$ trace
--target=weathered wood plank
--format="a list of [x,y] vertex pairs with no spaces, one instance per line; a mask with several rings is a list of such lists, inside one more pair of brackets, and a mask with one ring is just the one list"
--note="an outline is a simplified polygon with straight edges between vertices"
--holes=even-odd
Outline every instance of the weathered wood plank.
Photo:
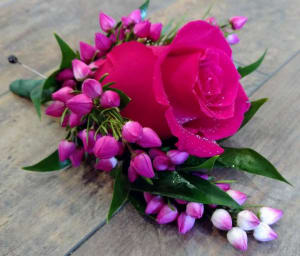
[[[300,125],[300,107],[299,103],[300,91],[298,75],[300,71],[300,53],[292,61],[255,93],[253,98],[267,97],[271,99],[248,125],[229,141],[230,145],[254,148],[274,163],[287,179],[293,183],[294,187],[265,178],[232,171],[222,171],[217,174],[224,178],[235,178],[241,182],[233,187],[242,190],[251,196],[249,203],[259,203],[284,209],[286,214],[279,224],[274,225],[274,229],[279,233],[279,240],[264,244],[257,243],[253,238],[249,238],[249,251],[244,255],[264,255],[293,256],[298,255],[300,249],[298,231],[299,227],[298,214],[300,207],[300,199],[299,159],[300,139],[299,135]],[[217,231],[206,222],[199,222],[192,232],[184,236],[177,234],[176,226],[160,226],[147,222],[135,212],[132,207],[128,206],[84,244],[73,254],[77,256],[86,255],[92,256],[101,254],[108,255],[159,255],[241,255],[227,243],[225,234]]]

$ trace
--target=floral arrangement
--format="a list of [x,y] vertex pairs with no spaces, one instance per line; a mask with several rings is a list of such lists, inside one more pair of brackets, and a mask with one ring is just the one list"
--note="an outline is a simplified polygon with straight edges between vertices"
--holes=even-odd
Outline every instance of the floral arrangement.
[[[113,197],[107,217],[108,221],[128,201],[142,214],[161,224],[177,222],[178,232],[184,234],[192,229],[196,220],[205,217],[209,219],[215,228],[227,232],[227,239],[235,248],[243,251],[247,250],[247,236],[252,232],[255,239],[264,242],[276,239],[277,235],[270,226],[279,220],[283,215],[282,211],[274,208],[245,204],[248,195],[231,187],[234,180],[218,180],[210,171],[214,168],[230,168],[279,180],[288,183],[268,160],[252,149],[223,147],[222,143],[240,130],[254,115],[267,99],[262,99],[250,102],[239,80],[257,69],[263,60],[266,52],[255,63],[242,67],[234,64],[230,45],[238,43],[239,39],[235,32],[243,27],[248,18],[241,16],[234,16],[221,26],[213,16],[182,25],[173,21],[164,26],[160,23],[151,23],[146,17],[149,1],[117,22],[110,16],[100,12],[99,20],[102,31],[95,34],[95,45],[79,42],[79,52],[72,50],[65,41],[55,34],[56,39],[61,50],[62,58],[59,68],[48,77],[41,80],[15,80],[9,88],[15,93],[32,100],[40,117],[42,103],[51,102],[44,112],[48,115],[60,119],[60,125],[66,129],[66,137],[60,142],[56,151],[35,165],[24,167],[25,170],[43,172],[61,170],[71,166],[78,167],[84,160],[94,165],[97,170],[107,172],[115,179]],[[8,60],[12,63],[20,63],[15,56],[10,56]]]

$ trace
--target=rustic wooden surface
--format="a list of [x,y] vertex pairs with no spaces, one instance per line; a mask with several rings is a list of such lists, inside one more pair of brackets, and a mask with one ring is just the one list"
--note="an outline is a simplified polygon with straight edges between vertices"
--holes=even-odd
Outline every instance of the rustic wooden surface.
[[[99,255],[241,255],[226,242],[224,234],[217,232],[206,222],[199,222],[192,232],[184,236],[178,235],[174,226],[161,226],[145,221],[129,204],[106,226],[105,218],[112,192],[112,181],[108,176],[95,171],[87,166],[58,173],[42,174],[21,171],[19,167],[35,162],[55,149],[59,140],[64,137],[64,132],[52,118],[43,117],[42,123],[38,120],[30,103],[7,92],[9,82],[19,77],[34,77],[17,66],[7,65],[6,56],[15,52],[23,62],[45,73],[54,68],[58,62],[57,47],[50,33],[57,32],[73,45],[81,39],[92,40],[94,31],[98,30],[98,11],[103,10],[116,17],[128,12],[141,2],[137,0],[125,0],[121,5],[119,0],[103,1],[70,1],[5,0],[0,3],[0,128],[1,132],[0,155],[0,255],[31,255],[62,255],[67,254],[92,256]],[[300,90],[299,84],[300,58],[299,50],[300,40],[300,29],[295,25],[299,22],[300,10],[298,0],[279,1],[275,0],[270,4],[262,0],[244,1],[228,0],[217,1],[212,13],[222,19],[235,14],[245,15],[250,18],[245,31],[240,32],[241,44],[235,47],[235,58],[244,65],[254,60],[268,47],[270,52],[260,70],[242,82],[249,93],[254,93],[253,98],[270,97],[270,101],[247,127],[230,141],[231,145],[252,147],[270,159],[294,185],[294,188],[264,178],[228,171],[221,173],[222,177],[235,177],[241,181],[235,188],[240,189],[251,195],[250,202],[260,203],[285,209],[285,218],[273,227],[279,234],[280,240],[265,244],[258,243],[250,238],[249,251],[244,255],[281,255],[294,256],[299,255],[298,214],[300,206],[300,183],[298,177],[300,140],[299,136]],[[152,0],[153,20],[165,20],[188,13],[189,19],[201,18],[207,7],[207,1],[201,0],[158,1]]]

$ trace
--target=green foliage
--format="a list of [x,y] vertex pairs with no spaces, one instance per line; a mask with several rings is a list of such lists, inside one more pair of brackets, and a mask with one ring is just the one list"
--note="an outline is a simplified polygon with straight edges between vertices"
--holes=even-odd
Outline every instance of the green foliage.
[[146,0],[139,8],[141,11],[141,16],[143,20],[146,18],[148,9],[150,2],[150,0]]
[[206,170],[210,170],[214,167],[215,163],[219,156],[220,155],[217,155],[208,159],[202,158],[198,158],[198,161],[200,161],[196,164],[188,166],[178,167],[178,171],[189,172],[193,172]]
[[267,50],[265,50],[265,52],[263,54],[258,60],[251,64],[247,66],[242,67],[238,67],[238,71],[242,78],[243,77],[244,77],[255,71],[261,64],[263,61],[267,52]]

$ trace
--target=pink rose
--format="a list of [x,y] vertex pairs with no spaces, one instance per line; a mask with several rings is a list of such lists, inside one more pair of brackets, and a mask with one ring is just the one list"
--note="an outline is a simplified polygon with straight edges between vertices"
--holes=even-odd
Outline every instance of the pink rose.
[[177,146],[180,150],[199,157],[208,157],[220,154],[224,151],[215,141],[236,134],[243,120],[245,112],[249,109],[250,105],[248,98],[239,82],[240,77],[231,59],[231,49],[219,28],[202,21],[193,21],[181,28],[173,41],[169,46],[149,47],[137,42],[125,43],[115,48],[108,54],[105,62],[101,64],[96,74],[97,80],[104,73],[109,72],[107,80],[116,82],[115,86],[123,91],[132,98],[132,102],[122,111],[122,115],[139,122],[144,126],[153,128],[163,139],[173,136],[178,138]]

